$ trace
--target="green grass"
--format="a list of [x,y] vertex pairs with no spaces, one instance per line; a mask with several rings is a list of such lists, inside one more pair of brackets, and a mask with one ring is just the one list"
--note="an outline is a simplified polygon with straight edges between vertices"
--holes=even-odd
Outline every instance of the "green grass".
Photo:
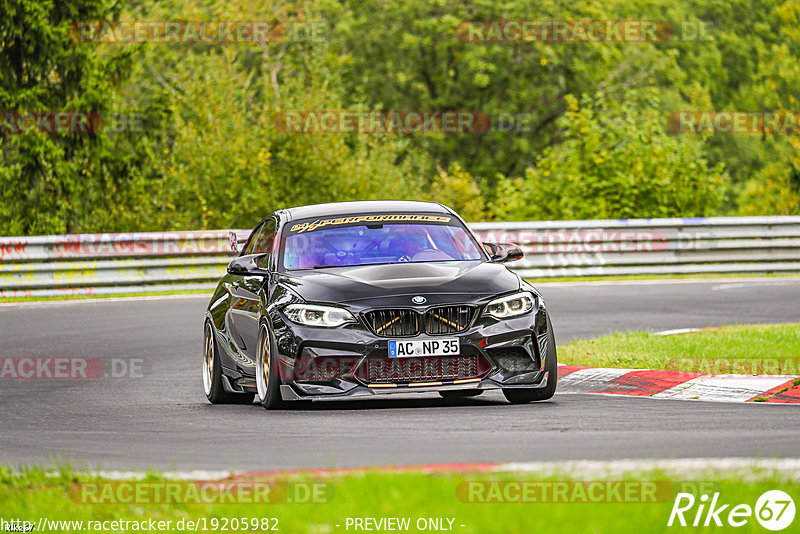
[[800,323],[779,325],[733,325],[691,333],[662,336],[647,332],[631,332],[610,334],[593,339],[583,339],[559,346],[559,363],[600,367],[642,368],[693,371],[717,374],[727,373],[742,374],[800,374]]
[[[666,527],[676,492],[683,491],[699,496],[704,493],[720,492],[720,502],[754,506],[759,496],[767,490],[780,489],[800,498],[800,483],[775,472],[755,471],[751,475],[695,472],[690,479],[678,478],[657,471],[630,473],[610,479],[614,481],[658,483],[659,490],[653,493],[657,501],[613,503],[597,502],[549,502],[497,503],[467,502],[466,484],[473,482],[556,482],[580,480],[568,475],[504,474],[430,474],[369,472],[322,479],[298,478],[292,482],[326,484],[327,502],[309,503],[168,504],[126,503],[86,504],[81,501],[75,485],[100,480],[96,477],[65,470],[50,476],[42,469],[27,469],[13,475],[7,469],[0,471],[0,499],[3,519],[18,518],[38,523],[40,516],[52,520],[92,521],[149,519],[171,521],[205,519],[210,528],[211,521],[235,518],[278,518],[278,531],[289,533],[321,533],[354,532],[353,528],[345,529],[347,517],[411,517],[411,532],[416,532],[415,522],[419,518],[454,518],[453,532],[466,534],[547,532],[552,533],[571,533],[668,532],[676,529]],[[764,532],[754,517],[736,531],[741,532]],[[156,482],[164,479],[157,473],[151,473],[146,481]],[[489,495],[481,490],[478,495]]]

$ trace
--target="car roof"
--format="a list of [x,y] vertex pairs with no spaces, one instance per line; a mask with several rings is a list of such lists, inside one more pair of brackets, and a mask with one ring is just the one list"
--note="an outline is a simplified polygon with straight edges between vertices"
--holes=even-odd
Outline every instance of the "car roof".
[[280,210],[276,213],[286,217],[286,221],[305,218],[339,216],[358,214],[409,212],[416,213],[434,213],[453,214],[450,209],[436,202],[381,200],[372,201],[352,201],[301,206]]

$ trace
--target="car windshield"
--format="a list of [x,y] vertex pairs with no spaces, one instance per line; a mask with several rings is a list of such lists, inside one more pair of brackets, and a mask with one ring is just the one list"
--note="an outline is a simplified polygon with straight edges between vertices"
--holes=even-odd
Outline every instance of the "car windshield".
[[464,227],[459,224],[389,223],[354,225],[316,229],[302,233],[292,233],[292,229],[305,228],[303,224],[315,224],[311,222],[291,225],[283,249],[283,265],[286,270],[291,270],[411,262],[431,262],[481,260],[482,256],[477,243]]

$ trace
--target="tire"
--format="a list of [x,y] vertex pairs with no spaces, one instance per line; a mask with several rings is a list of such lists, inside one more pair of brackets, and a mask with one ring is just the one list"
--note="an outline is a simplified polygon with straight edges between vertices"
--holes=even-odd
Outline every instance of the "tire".
[[441,397],[445,399],[458,399],[463,398],[474,397],[480,395],[484,390],[472,389],[470,390],[464,390],[442,391],[438,392]]
[[260,404],[266,409],[277,409],[284,406],[280,393],[280,379],[278,371],[277,358],[277,351],[267,324],[262,322],[259,328],[256,363],[256,370],[257,398]]
[[204,329],[203,379],[204,391],[208,400],[212,404],[252,404],[255,395],[251,393],[233,393],[225,390],[222,380],[222,368],[218,350],[212,327],[210,323],[206,322]]
[[503,394],[510,404],[522,404],[537,401],[541,401],[551,399],[555,393],[557,384],[557,354],[554,333],[549,317],[548,316],[547,321],[548,334],[547,335],[547,349],[546,354],[545,369],[548,373],[548,383],[546,387],[542,388],[524,388],[504,389]]

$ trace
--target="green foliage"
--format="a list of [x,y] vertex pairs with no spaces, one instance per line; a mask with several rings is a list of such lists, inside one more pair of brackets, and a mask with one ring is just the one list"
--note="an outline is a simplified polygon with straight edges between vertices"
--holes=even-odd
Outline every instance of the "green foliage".
[[[548,1],[534,4],[521,0],[464,2],[457,0],[388,0],[377,13],[371,2],[349,4],[344,12],[330,11],[335,27],[333,46],[348,55],[343,76],[350,96],[385,109],[474,109],[484,111],[495,119],[526,113],[524,122],[511,129],[495,128],[480,136],[418,136],[411,140],[444,166],[455,160],[486,185],[485,193],[503,203],[513,191],[498,175],[527,178],[542,154],[562,142],[559,120],[566,112],[564,96],[601,93],[609,103],[624,102],[630,93],[653,88],[658,94],[659,121],[676,110],[797,110],[800,99],[800,11],[796,0],[680,0],[620,0],[571,3]],[[622,19],[670,21],[681,36],[684,29],[706,25],[704,39],[653,43],[466,43],[456,36],[460,21],[489,19],[523,20]],[[794,150],[784,136],[744,135],[712,135],[700,149],[711,170],[723,165],[729,187],[715,214],[753,213],[740,193],[747,183],[760,180],[759,173],[775,161],[790,161]],[[786,200],[775,193],[761,202],[755,213],[784,213]],[[644,216],[652,210],[638,212],[624,206],[605,209],[614,216]],[[578,213],[584,211],[579,199],[562,201],[577,204],[560,211]],[[678,141],[694,146],[700,141],[687,134]],[[659,211],[674,213],[674,205]]]
[[[417,177],[429,166],[424,155],[407,148],[407,143],[398,136],[379,135],[291,134],[278,130],[276,116],[286,110],[322,110],[342,108],[337,68],[342,58],[330,51],[325,41],[290,39],[262,44],[249,43],[221,46],[145,45],[130,79],[131,100],[145,103],[153,93],[162,95],[173,112],[167,142],[152,163],[155,170],[169,185],[160,200],[170,215],[168,225],[173,228],[250,227],[272,210],[294,205],[356,199],[401,198],[417,195],[423,184]],[[302,24],[303,19],[317,16],[311,11],[297,11],[289,5],[215,4],[215,20],[277,20],[289,27]],[[166,2],[135,15],[143,20],[208,19],[204,12],[207,2]]]
[[[94,1],[78,2],[69,6],[51,1],[35,2],[4,0],[0,9],[3,15],[0,19],[0,110],[31,111],[105,108],[107,66],[98,61],[83,50],[70,46],[67,34],[69,23],[78,16],[101,17],[107,13],[99,3]],[[75,135],[53,136],[34,134],[17,135],[7,133],[4,127],[0,137],[2,160],[0,164],[0,214],[0,233],[6,234],[66,231],[70,229],[69,221],[78,215],[72,205],[86,187],[80,178],[80,158],[94,150],[92,139]]]
[[663,119],[657,111],[659,101],[651,94],[649,106],[639,106],[633,97],[628,104],[584,97],[580,105],[573,96],[566,97],[567,112],[559,121],[563,138],[561,143],[545,151],[534,167],[529,168],[523,178],[502,179],[495,215],[500,220],[578,219],[696,216],[710,215],[721,204],[724,187],[722,165],[710,169],[702,154],[702,142],[684,139],[666,133]]
[[557,142],[555,122],[564,113],[564,95],[594,93],[600,88],[608,95],[617,95],[627,89],[662,80],[670,69],[677,70],[668,53],[650,45],[631,45],[626,43],[574,44],[467,42],[458,35],[463,21],[495,19],[526,20],[613,19],[613,8],[600,1],[568,3],[551,0],[534,3],[524,0],[466,2],[462,0],[387,0],[376,10],[373,2],[349,2],[345,11],[333,14],[332,46],[347,56],[343,73],[348,95],[371,106],[392,110],[464,110],[481,111],[493,118],[493,128],[479,135],[419,136],[410,139],[445,167],[457,160],[473,175],[487,178],[491,189],[496,174],[521,175],[535,160],[541,150]]
[[[289,205],[366,198],[433,198],[458,209],[467,219],[528,219],[800,213],[800,142],[787,135],[672,135],[665,131],[667,115],[678,110],[797,110],[800,103],[800,11],[798,0],[589,0],[581,2],[506,0],[373,0],[363,1],[141,0],[123,5],[109,0],[0,0],[0,111],[87,110],[105,116],[134,111],[143,117],[144,130],[79,134],[0,134],[0,235],[250,226],[268,211]],[[710,39],[651,43],[468,43],[459,36],[463,21],[491,19],[540,20],[599,19],[669,20],[676,25],[706,23]],[[315,23],[317,31],[263,44],[79,44],[69,39],[69,27],[75,20],[250,20],[279,22],[290,28]],[[493,118],[493,127],[479,134],[288,134],[276,127],[275,116],[284,110],[478,110]]]
[[[108,129],[97,135],[81,133],[13,133],[5,126],[0,133],[0,235],[57,233],[144,227],[143,222],[152,220],[160,206],[157,197],[159,189],[152,187],[151,152],[155,139],[129,130],[109,134]],[[119,110],[120,100],[115,89],[130,68],[131,54],[126,50],[116,50],[101,58],[91,46],[75,44],[69,37],[69,27],[76,20],[114,19],[119,16],[119,8],[103,1],[87,0],[67,2],[6,0],[2,2],[0,25],[0,109],[13,112],[84,111],[108,119]],[[155,101],[150,108],[138,111],[146,122],[158,123],[159,109]]]
[[430,199],[441,203],[454,209],[467,221],[480,221],[485,220],[486,216],[484,199],[480,188],[471,175],[456,162],[453,162],[447,170],[438,167],[438,173],[430,188]]
[[759,215],[765,213],[781,215],[800,215],[800,142],[794,139],[793,144],[798,147],[795,157],[791,162],[778,161],[767,166],[763,169],[751,180],[746,183],[739,198],[742,214],[747,215]]

